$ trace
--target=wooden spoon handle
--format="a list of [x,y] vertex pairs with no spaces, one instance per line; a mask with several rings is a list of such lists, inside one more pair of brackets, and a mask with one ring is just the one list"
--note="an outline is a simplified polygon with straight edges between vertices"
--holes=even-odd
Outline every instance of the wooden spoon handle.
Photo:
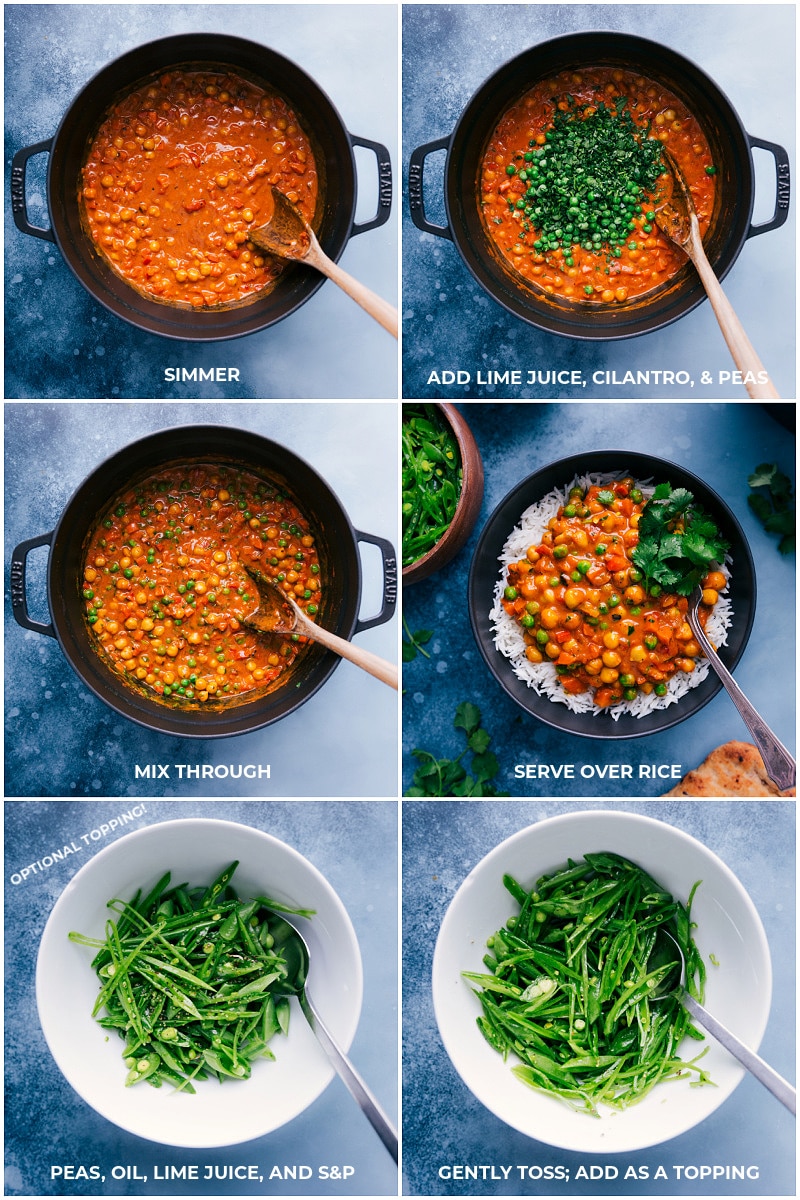
[[[712,268],[700,241],[699,248],[696,239],[692,242],[690,255],[703,284],[724,337],[737,368],[744,374],[746,391],[753,399],[780,399],[778,394]],[[767,380],[759,383],[759,378]]]
[[396,338],[398,337],[398,311],[386,301],[343,270],[329,258],[318,244],[313,244],[303,261],[315,267],[328,277]]
[[297,630],[307,635],[317,642],[341,656],[398,691],[398,667],[369,651],[355,645],[351,642],[307,620],[301,620],[298,616]]

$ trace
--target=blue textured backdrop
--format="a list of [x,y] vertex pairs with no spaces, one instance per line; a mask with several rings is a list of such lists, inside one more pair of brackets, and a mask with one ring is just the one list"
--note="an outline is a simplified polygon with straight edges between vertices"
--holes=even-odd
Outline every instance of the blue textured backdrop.
[[[397,395],[397,347],[395,341],[329,280],[302,308],[269,330],[212,346],[178,342],[143,333],[111,315],[82,288],[53,243],[22,235],[14,225],[7,205],[5,254],[6,302],[6,396],[14,398],[106,397],[308,398],[377,398]],[[192,4],[24,5],[6,8],[5,72],[7,172],[13,152],[51,137],[79,91],[97,71],[132,48],[159,37],[197,31],[222,31],[265,44],[298,64],[327,93],[350,133],[385,144],[397,174],[397,19],[395,9],[386,5]],[[397,211],[386,226],[350,239],[340,266],[394,304],[397,296]],[[240,383],[165,384],[164,367],[234,366],[241,370]],[[371,219],[377,208],[377,174],[374,154],[358,149],[359,221]],[[47,155],[29,161],[28,205],[33,224],[47,226],[45,171]]]
[[[795,736],[794,651],[795,556],[781,557],[775,536],[766,534],[748,507],[748,475],[762,462],[777,462],[794,477],[794,437],[759,406],[751,404],[533,404],[462,405],[485,461],[485,497],[474,532],[461,553],[440,572],[404,590],[404,617],[411,630],[434,630],[427,657],[419,656],[404,667],[403,736],[405,791],[417,764],[410,751],[419,746],[440,758],[457,756],[464,748],[464,736],[451,725],[457,704],[466,699],[478,705],[500,764],[498,790],[516,795],[630,795],[632,788],[606,779],[542,782],[512,779],[515,763],[633,763],[635,775],[640,763],[677,763],[685,770],[695,767],[714,747],[728,740],[749,740],[748,732],[724,690],[693,717],[667,731],[624,742],[583,738],[553,730],[515,705],[487,670],[470,630],[467,602],[467,578],[476,542],[491,513],[516,484],[551,461],[583,451],[622,448],[653,454],[692,470],[725,499],[742,525],[755,560],[758,584],[755,621],[749,644],[736,670],[737,681],[786,745],[793,747]],[[673,785],[648,781],[638,786],[640,795],[659,795]]]
[[[197,1151],[164,1147],[124,1132],[97,1114],[72,1090],[52,1060],[37,1020],[34,976],[39,941],[53,904],[81,865],[81,855],[72,856],[16,886],[7,886],[11,873],[84,834],[129,808],[124,801],[22,802],[5,803],[6,1110],[5,1195],[162,1195],[165,1187],[152,1181],[152,1165],[197,1163],[214,1165],[258,1163],[268,1169],[274,1164],[353,1165],[357,1173],[346,1183],[350,1195],[392,1195],[396,1193],[395,1165],[337,1077],[308,1110],[274,1133],[236,1147]],[[397,1119],[397,802],[168,802],[147,800],[145,816],[124,830],[177,818],[200,816],[241,822],[269,832],[308,858],[337,891],[354,923],[364,967],[364,1002],[351,1058],[389,1114]],[[169,1184],[170,1195],[273,1195],[342,1195],[342,1182],[305,1181],[200,1184],[176,1181]],[[50,1181],[50,1164],[99,1164],[106,1175],[106,1183]],[[135,1165],[151,1179],[147,1185],[109,1178],[112,1165]],[[106,843],[90,843],[95,850]]]
[[[405,178],[413,149],[452,133],[469,100],[496,69],[534,44],[572,32],[598,30],[632,33],[670,47],[699,65],[728,97],[749,134],[780,144],[794,157],[795,7],[781,4],[531,4],[405,5],[403,15],[403,149]],[[597,369],[687,371],[698,379],[692,397],[744,397],[742,385],[700,385],[700,371],[730,370],[732,362],[708,303],[666,329],[622,342],[582,342],[546,334],[507,314],[475,281],[453,244],[413,227],[406,200],[403,215],[403,396],[447,399],[541,397],[583,398],[684,397],[687,389],[668,384],[601,387],[475,385],[477,369],[582,369],[587,379]],[[786,225],[746,243],[723,286],[782,396],[795,396],[795,223],[792,211]],[[757,176],[755,220],[761,223],[773,214],[776,188],[773,160],[760,150],[754,154]],[[425,174],[425,206],[430,221],[444,223],[442,184],[444,153],[430,155]],[[470,370],[474,382],[466,387],[426,384],[432,369]]]
[[[658,1147],[636,1153],[610,1156],[580,1155],[552,1148],[516,1132],[492,1115],[470,1093],[454,1070],[439,1038],[431,1001],[431,971],[434,942],[448,905],[467,874],[489,851],[520,828],[567,810],[565,803],[481,801],[403,801],[403,1084],[405,1193],[411,1195],[717,1195],[795,1195],[795,1123],[789,1112],[751,1076],[747,1076],[724,1105],[694,1129]],[[795,814],[793,802],[671,801],[616,804],[580,803],[568,807],[626,809],[668,822],[700,840],[724,861],[748,891],[764,924],[772,956],[774,983],[771,1017],[759,1053],[787,1078],[794,1078],[795,980]],[[572,1180],[568,1185],[543,1181],[521,1185],[516,1171],[508,1183],[440,1181],[437,1168],[451,1164],[511,1164],[570,1167]],[[675,1181],[673,1164],[755,1166],[756,1180]],[[576,1167],[607,1163],[649,1167],[651,1180],[615,1180],[575,1181]],[[651,1179],[660,1163],[668,1170],[668,1185]]]
[[[155,734],[116,715],[78,680],[54,639],[20,629],[7,606],[5,648],[6,796],[206,795],[309,795],[396,796],[397,693],[349,663],[340,662],[324,687],[297,711],[264,730],[227,739],[192,741]],[[168,409],[156,404],[23,404],[5,405],[6,564],[15,544],[53,529],[73,491],[112,452],[153,431],[179,424],[213,423],[251,430],[299,454],[328,482],[356,528],[394,540],[397,527],[396,441],[397,415],[393,404],[177,404]],[[176,781],[134,780],[134,763],[272,764],[271,780]],[[377,550],[365,545],[361,553],[364,570],[361,616],[366,619],[381,610],[382,582]],[[356,643],[396,662],[397,618],[356,636]],[[32,553],[28,573],[33,617],[47,619],[44,549]]]

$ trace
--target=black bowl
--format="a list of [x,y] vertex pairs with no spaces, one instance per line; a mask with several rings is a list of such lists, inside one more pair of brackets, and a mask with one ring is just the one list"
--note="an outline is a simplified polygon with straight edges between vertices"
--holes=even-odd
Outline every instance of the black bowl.
[[720,691],[722,684],[713,671],[676,703],[639,718],[623,714],[616,720],[606,714],[576,713],[538,693],[515,675],[510,662],[495,646],[490,616],[503,546],[525,510],[556,488],[564,488],[575,476],[593,473],[628,473],[638,480],[664,481],[690,489],[698,503],[712,515],[730,546],[732,572],[729,593],[733,614],[727,645],[719,649],[720,660],[732,671],[743,654],[749,638],[755,614],[756,580],[752,555],[738,520],[722,498],[699,478],[680,466],[649,455],[622,450],[606,450],[571,456],[545,466],[518,484],[495,509],[481,534],[471,564],[468,587],[469,615],[475,639],[490,671],[507,694],[526,711],[552,727],[581,736],[603,739],[639,737],[671,728],[702,708]]

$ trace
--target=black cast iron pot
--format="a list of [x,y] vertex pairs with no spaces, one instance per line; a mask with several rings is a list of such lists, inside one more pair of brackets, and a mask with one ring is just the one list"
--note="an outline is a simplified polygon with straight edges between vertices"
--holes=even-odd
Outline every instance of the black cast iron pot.
[[[85,618],[81,590],[84,546],[102,511],[128,486],[168,465],[191,459],[235,464],[282,486],[313,525],[325,588],[318,620],[344,639],[389,620],[395,611],[397,588],[397,564],[394,549],[386,539],[355,530],[335,494],[311,466],[281,446],[250,432],[219,426],[185,426],[156,432],[115,453],[88,476],[70,499],[54,531],[21,542],[13,552],[11,570],[12,609],[16,620],[24,628],[56,638],[70,663],[85,685],[117,712],[156,732],[199,738],[231,736],[264,727],[294,711],[321,688],[341,660],[318,645],[311,645],[273,689],[251,699],[209,709],[199,706],[170,707],[126,685],[93,647]],[[360,620],[361,566],[358,546],[362,541],[379,547],[383,565],[383,594],[380,612],[370,619]],[[29,615],[26,596],[26,561],[30,550],[48,544],[47,591],[51,623],[38,622]]]
[[751,552],[740,523],[723,499],[705,482],[681,466],[653,456],[625,450],[603,450],[574,455],[541,468],[515,486],[493,512],[481,534],[473,556],[468,583],[468,605],[473,634],[486,665],[501,687],[520,707],[543,722],[566,733],[601,739],[621,739],[639,737],[669,729],[701,709],[721,690],[722,682],[713,671],[671,706],[637,717],[625,713],[615,720],[606,712],[578,713],[536,691],[514,673],[509,659],[496,647],[490,615],[500,568],[498,563],[505,543],[527,508],[542,501],[553,489],[564,489],[575,477],[587,474],[631,474],[637,481],[670,482],[673,487],[686,487],[701,507],[713,518],[730,547],[731,576],[728,594],[733,614],[725,645],[719,648],[719,657],[732,672],[747,647],[755,616],[756,574]]
[[[13,157],[11,191],[14,222],[21,231],[56,243],[72,271],[93,297],[117,316],[146,331],[173,338],[211,342],[248,334],[275,324],[308,300],[325,281],[321,274],[301,266],[286,269],[274,290],[243,303],[200,310],[160,302],[143,296],[117,276],[95,250],[82,224],[78,200],[80,172],[92,137],[115,99],[152,74],[180,67],[230,67],[260,84],[280,92],[297,112],[310,139],[319,171],[320,189],[316,229],[321,246],[334,261],[339,261],[349,237],[386,223],[391,209],[392,184],[390,156],[384,145],[349,134],[333,104],[315,82],[292,62],[264,46],[229,35],[201,33],[173,36],[138,47],[102,69],[81,91],[63,118],[54,137],[18,151]],[[357,182],[353,146],[365,147],[376,155],[379,184],[378,208],[374,219],[355,224]],[[33,226],[28,218],[25,193],[26,164],[33,155],[48,152],[47,199],[51,229]]]
[[[493,247],[485,231],[478,200],[481,162],[487,143],[504,113],[540,80],[566,69],[606,65],[635,71],[667,87],[687,105],[704,129],[717,170],[717,201],[704,247],[719,279],[725,277],[749,237],[780,227],[788,217],[790,186],[788,154],[782,147],[747,134],[733,108],[716,84],[694,64],[672,50],[631,34],[584,32],[555,39],[529,49],[497,70],[472,97],[451,135],[427,143],[412,151],[409,172],[409,200],[411,216],[419,230],[452,240],[478,283],[510,313],[547,332],[582,339],[617,339],[647,333],[671,323],[697,306],[706,295],[699,278],[688,262],[674,278],[646,296],[611,306],[584,306],[547,295],[528,286]],[[772,218],[758,225],[752,224],[755,184],[751,147],[766,149],[776,161],[776,198]],[[427,220],[424,198],[424,166],[429,154],[446,149],[444,179],[445,227]]]

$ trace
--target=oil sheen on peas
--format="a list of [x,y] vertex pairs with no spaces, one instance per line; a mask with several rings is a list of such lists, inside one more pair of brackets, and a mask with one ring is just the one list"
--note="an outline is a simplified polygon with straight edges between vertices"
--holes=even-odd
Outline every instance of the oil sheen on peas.
[[273,580],[315,620],[321,602],[322,582],[314,532],[291,498],[274,485],[250,473],[224,465],[198,462],[172,467],[148,477],[119,495],[92,531],[85,550],[81,589],[90,636],[97,650],[126,682],[162,702],[210,706],[248,696],[273,684],[290,669],[307,640],[296,635],[264,637],[242,623],[259,608],[255,584],[244,568],[249,565]]
[[659,229],[654,220],[659,191],[661,147],[666,147],[681,167],[692,194],[702,234],[707,231],[714,208],[716,170],[704,131],[683,102],[660,84],[628,70],[592,67],[578,71],[566,71],[540,82],[507,111],[495,129],[482,159],[480,199],[487,235],[522,279],[553,297],[580,303],[616,305],[643,295],[668,282],[686,262],[686,256]]
[[[594,705],[601,708],[636,699],[638,694],[662,696],[667,693],[667,681],[677,673],[692,674],[702,652],[687,621],[689,599],[652,586],[647,591],[643,577],[630,558],[638,539],[638,524],[645,505],[644,494],[629,476],[612,483],[572,488],[567,502],[550,521],[540,541],[530,546],[524,558],[509,565],[503,603],[506,612],[521,624],[529,663],[552,662],[565,691],[571,694],[591,693]],[[722,572],[712,571],[704,578],[699,618],[703,627],[728,580]]]

